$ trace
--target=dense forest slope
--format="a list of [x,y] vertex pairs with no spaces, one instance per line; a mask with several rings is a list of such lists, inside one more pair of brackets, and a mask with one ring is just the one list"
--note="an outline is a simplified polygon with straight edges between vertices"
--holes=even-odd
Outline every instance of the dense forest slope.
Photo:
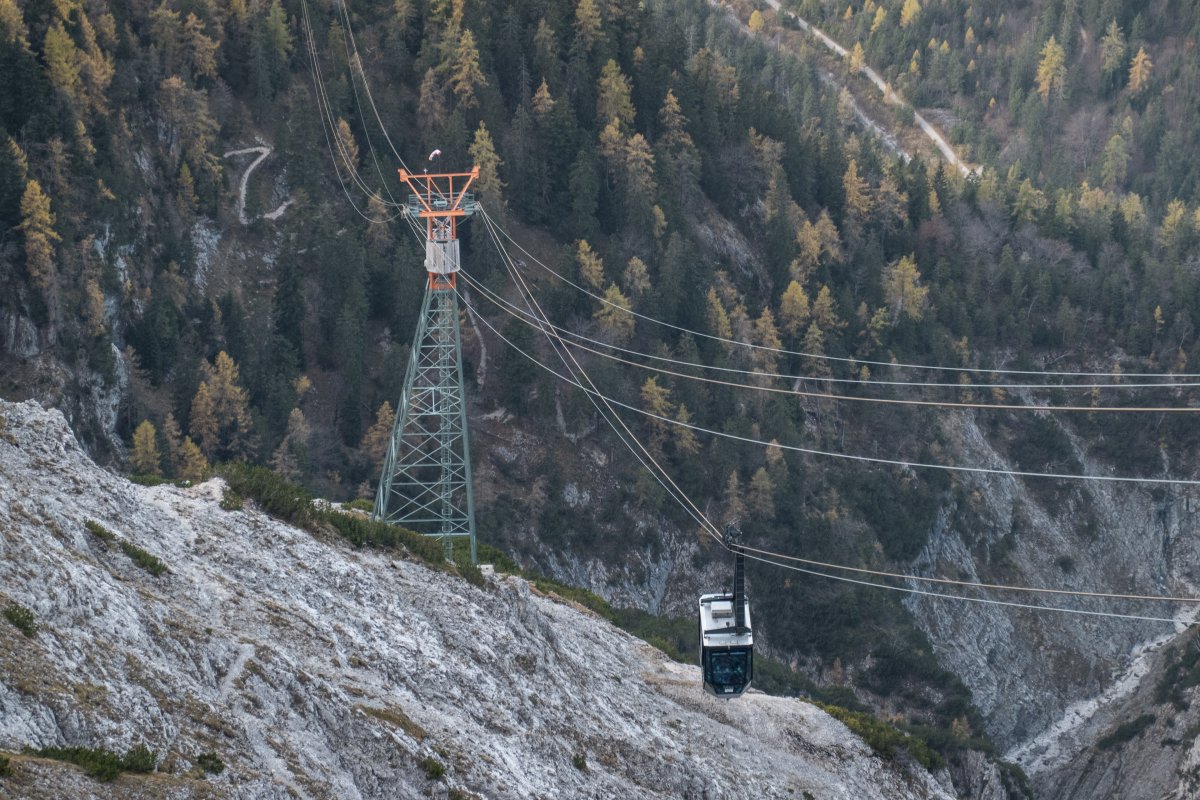
[[[1198,436],[1187,415],[876,405],[869,398],[1024,406],[1195,405],[1195,388],[1017,386],[1000,369],[1127,373],[1195,370],[1200,283],[1193,247],[1200,229],[1184,153],[1191,102],[1179,3],[1140,16],[1132,3],[901,3],[797,6],[922,107],[939,106],[981,174],[968,179],[923,158],[897,159],[864,128],[818,46],[768,46],[775,17],[694,2],[397,0],[377,3],[51,0],[0,0],[0,106],[0,394],[54,403],[97,458],[133,472],[202,479],[213,461],[256,460],[334,500],[372,495],[422,291],[419,249],[391,208],[400,157],[414,167],[437,147],[447,168],[481,164],[480,196],[492,217],[524,247],[519,259],[556,324],[642,353],[752,372],[752,388],[692,381],[694,366],[659,375],[587,353],[579,357],[605,392],[659,417],[628,420],[670,473],[718,521],[741,519],[748,542],[776,552],[890,571],[1137,593],[1188,594],[1195,580],[1191,490],[962,473],[822,457],[795,448],[919,463],[1106,476],[1195,478]],[[947,755],[961,787],[987,737],[1015,753],[1128,668],[1132,650],[1172,630],[1124,621],[1077,627],[1070,618],[927,601],[763,566],[750,575],[762,648],[793,668],[786,686],[885,713]],[[613,601],[669,616],[690,614],[696,592],[724,580],[725,558],[597,420],[588,401],[503,344],[498,333],[549,363],[551,355],[532,330],[487,301],[483,288],[514,296],[486,227],[475,218],[462,229],[472,308],[465,327],[481,539],[510,551],[523,565],[583,584]],[[1097,55],[1110,16],[1126,42],[1119,70]],[[1126,66],[1143,47],[1156,66],[1133,81]],[[685,648],[691,625],[663,626]],[[889,385],[891,380],[951,383],[950,387]],[[939,364],[944,370],[899,369],[895,363]],[[1090,138],[1068,152],[1071,129]],[[623,306],[668,324],[615,313]],[[540,263],[593,294],[553,279]]]

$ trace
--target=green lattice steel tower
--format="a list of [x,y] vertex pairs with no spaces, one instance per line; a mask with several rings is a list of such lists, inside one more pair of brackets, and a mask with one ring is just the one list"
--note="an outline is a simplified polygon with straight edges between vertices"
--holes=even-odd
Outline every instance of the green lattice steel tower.
[[461,253],[456,233],[458,220],[474,213],[478,205],[466,190],[478,175],[477,166],[469,173],[413,174],[401,169],[400,177],[412,190],[405,210],[408,215],[425,220],[427,232],[425,266],[428,276],[421,312],[394,425],[377,492],[374,517],[444,541],[448,558],[456,538],[468,538],[472,563],[477,559],[466,401],[463,383],[458,301],[455,288]]

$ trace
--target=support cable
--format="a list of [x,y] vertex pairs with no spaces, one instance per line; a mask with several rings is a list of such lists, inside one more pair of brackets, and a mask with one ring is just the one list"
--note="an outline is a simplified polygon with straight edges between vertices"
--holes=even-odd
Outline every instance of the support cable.
[[1200,373],[1096,372],[1070,371],[1029,370],[960,367],[909,363],[898,363],[832,356],[770,347],[700,332],[666,322],[615,304],[603,297],[572,281],[543,263],[512,238],[510,234],[497,226],[500,233],[520,251],[546,272],[579,291],[599,301],[640,319],[684,333],[731,345],[809,359],[902,369],[915,369],[982,374],[1000,374],[1069,377],[1110,377],[1116,379],[1127,377],[1144,378],[1200,378]]
[[[800,567],[760,555],[750,555],[755,560],[815,576],[860,585],[943,599],[955,600],[1040,611],[1055,611],[1074,614],[1127,620],[1157,622],[1181,626],[1193,624],[1182,620],[1172,618],[1057,607],[997,600],[989,598],[968,597],[906,587],[895,586],[825,573]],[[1174,598],[1139,595],[1126,595],[1102,593],[1092,593],[991,584],[975,584],[968,582],[955,582],[948,579],[932,579],[914,575],[865,570],[820,562],[813,562],[788,556],[780,556],[795,561],[822,565],[828,568],[843,569],[915,581],[929,581],[976,588],[1003,589],[1013,591],[1038,591],[1049,594],[1060,594],[1105,599],[1160,600],[1176,602],[1200,602],[1198,598]],[[517,347],[483,317],[486,326],[504,342],[525,357],[565,382],[583,390],[589,395],[594,394],[611,409],[610,403],[620,406],[624,405],[597,393],[573,378],[567,378],[544,364],[537,358]],[[668,488],[658,474],[653,475],[697,522],[701,522],[702,530],[724,547],[724,543],[715,526],[680,489],[678,496]],[[746,548],[755,554],[779,555],[757,548]],[[663,470],[647,451],[646,456],[658,469]],[[643,466],[650,467],[635,450],[635,455]],[[632,437],[632,432],[616,417],[626,432]],[[507,264],[508,257],[501,245],[500,251]],[[554,333],[548,333],[548,337],[554,347]],[[625,437],[619,436],[626,446],[631,447]],[[587,377],[581,366],[575,361],[582,374]],[[499,241],[490,227],[494,242]],[[555,348],[561,359],[563,355]],[[537,302],[530,297],[532,304]],[[605,417],[609,424],[614,424]]]
[[[1167,413],[1200,413],[1200,407],[1163,406],[1159,407],[1129,406],[1079,406],[1032,404],[1021,405],[964,401],[944,401],[847,395],[730,381],[686,373],[639,363],[572,340],[566,344],[614,361],[664,375],[727,387],[747,389],[768,393],[820,399],[891,405],[1039,412],[1060,412]],[[528,325],[533,325],[525,316],[509,309],[505,301],[495,299],[494,293],[464,274],[465,278],[505,312]],[[645,357],[707,369],[704,365],[636,353]],[[768,373],[751,372],[765,378],[778,377]],[[605,345],[624,352],[635,352],[610,345]]]

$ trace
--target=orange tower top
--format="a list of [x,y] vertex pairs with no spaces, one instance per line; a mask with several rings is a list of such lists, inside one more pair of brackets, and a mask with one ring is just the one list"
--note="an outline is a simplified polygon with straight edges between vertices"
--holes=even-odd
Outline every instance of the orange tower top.
[[473,214],[478,206],[473,194],[466,192],[472,182],[478,178],[479,167],[475,165],[470,172],[454,173],[429,173],[415,174],[403,169],[399,170],[400,179],[408,185],[411,191],[407,205],[407,214],[426,220],[427,240],[441,242],[454,241],[457,237],[456,223],[458,219]]

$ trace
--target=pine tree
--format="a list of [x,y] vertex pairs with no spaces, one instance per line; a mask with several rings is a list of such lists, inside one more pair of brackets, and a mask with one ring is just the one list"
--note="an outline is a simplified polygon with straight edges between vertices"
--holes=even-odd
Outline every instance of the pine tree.
[[489,86],[480,66],[480,58],[474,35],[469,29],[464,29],[459,39],[450,68],[450,85],[459,102],[460,108],[474,108],[478,103],[476,95],[478,89]]
[[661,457],[662,449],[670,430],[669,422],[674,412],[674,406],[670,398],[670,390],[659,385],[656,378],[650,376],[643,384],[641,388],[641,403],[643,410],[652,415],[649,419],[652,433],[647,445],[655,458]]
[[168,473],[172,475],[178,475],[183,463],[182,442],[182,436],[180,428],[173,414],[169,411],[164,420],[160,434],[165,447],[166,463]]
[[865,222],[872,209],[872,202],[867,181],[859,176],[857,161],[851,157],[842,181],[847,215],[851,220],[860,225]]
[[532,99],[532,105],[534,112],[539,118],[548,116],[554,109],[555,101],[551,95],[546,79],[543,77],[541,82]]
[[753,341],[758,347],[752,351],[752,360],[756,369],[761,372],[771,374],[777,373],[778,351],[782,346],[774,320],[774,315],[769,308],[764,308],[759,318],[755,320]]
[[479,175],[474,184],[478,193],[487,203],[492,210],[497,211],[504,207],[502,192],[504,185],[499,176],[499,169],[503,163],[496,151],[491,137],[483,121],[481,121],[475,133],[473,142],[468,151],[473,163],[479,167]]
[[780,318],[785,331],[792,336],[797,335],[802,327],[806,325],[810,317],[810,306],[809,299],[803,288],[798,282],[793,280],[789,284],[781,298],[780,305]]
[[574,27],[577,41],[585,53],[591,51],[602,38],[602,20],[598,9],[595,0],[580,0],[576,6]]
[[54,231],[55,217],[51,210],[50,200],[36,180],[28,180],[20,205],[21,223],[18,227],[24,232],[25,242],[26,265],[35,286],[48,298],[53,290],[56,278],[53,242],[60,241],[59,235]]
[[577,261],[581,277],[587,286],[592,289],[598,291],[603,287],[604,279],[604,273],[603,262],[600,256],[594,251],[586,240],[579,240],[577,247]]
[[828,286],[823,284],[819,289],[817,297],[812,304],[811,310],[813,321],[824,331],[831,331],[839,329],[844,326],[838,315],[837,305]]
[[148,420],[143,420],[135,430],[133,438],[133,446],[130,458],[130,464],[135,474],[146,475],[161,475],[161,457],[157,447],[155,426]]
[[307,460],[307,446],[311,431],[300,408],[294,408],[290,411],[286,432],[271,459],[272,469],[290,480],[296,480],[301,477],[302,467]]
[[193,75],[198,78],[216,79],[218,74],[216,56],[220,44],[204,33],[204,22],[194,14],[189,12],[183,24],[182,36],[185,46],[188,51],[190,64]]
[[1044,103],[1048,103],[1052,93],[1061,94],[1065,85],[1066,71],[1066,55],[1062,46],[1051,36],[1045,43],[1041,52],[1041,59],[1037,68],[1036,79],[1037,86]]
[[884,295],[892,311],[892,324],[896,323],[902,315],[914,321],[920,321],[927,305],[929,288],[917,285],[921,277],[917,268],[914,256],[910,255],[901,258],[884,272]]
[[360,156],[360,152],[348,122],[342,118],[338,118],[337,125],[336,143],[341,167],[345,170],[347,176],[357,175]]
[[445,94],[442,81],[434,69],[430,68],[425,73],[419,89],[418,116],[422,132],[427,142],[443,129],[447,122],[448,114],[445,102]]
[[594,317],[612,342],[616,344],[624,344],[632,337],[635,321],[631,313],[631,306],[628,299],[623,295],[615,283],[610,283],[604,294],[605,301],[595,312]]
[[181,447],[181,463],[178,472],[181,479],[196,483],[203,481],[207,477],[209,465],[207,460],[199,448],[190,437],[185,438]]
[[377,410],[375,420],[371,427],[366,432],[360,445],[360,449],[367,457],[376,471],[381,466],[388,447],[395,421],[395,412],[390,402],[384,401]]
[[721,519],[724,524],[740,524],[746,520],[746,505],[741,493],[739,478],[736,470],[731,473],[727,482],[723,496],[723,502],[724,512]]
[[1133,58],[1130,65],[1128,86],[1131,95],[1135,96],[1141,93],[1148,84],[1153,64],[1150,58],[1143,48],[1139,47],[1138,51]]
[[71,36],[64,27],[62,21],[57,20],[46,30],[43,52],[47,73],[53,86],[60,91],[74,104],[80,100],[80,68],[81,56]]
[[692,417],[685,404],[680,403],[676,415],[677,425],[672,426],[672,434],[675,451],[679,456],[693,455],[699,452],[700,446],[693,429],[689,427]]
[[636,256],[630,258],[622,277],[625,292],[633,298],[637,298],[649,293],[652,287],[647,267],[644,261]]
[[812,375],[821,376],[826,376],[830,374],[829,362],[823,357],[825,353],[825,334],[815,321],[810,324],[803,341],[802,348],[805,353],[812,357],[807,366],[806,371]]
[[[208,457],[212,457],[216,453],[220,443],[218,434],[219,428],[214,401],[207,381],[202,381],[192,401],[190,416],[189,431],[192,436],[187,440],[191,442],[193,436],[199,443],[199,447]],[[185,463],[188,455],[184,453]]]
[[775,505],[774,500],[775,484],[764,467],[759,467],[752,476],[747,495],[747,502],[748,510],[760,521],[769,521],[775,517]]
[[1124,33],[1114,17],[1109,25],[1104,36],[1101,41],[1101,61],[1103,74],[1107,77],[1119,75],[1124,64],[1127,52],[1127,45]]
[[631,97],[631,88],[629,80],[623,73],[615,60],[609,59],[602,69],[597,86],[598,91],[597,104],[597,121],[605,123],[616,118],[622,126],[631,126],[634,120],[635,112]]

